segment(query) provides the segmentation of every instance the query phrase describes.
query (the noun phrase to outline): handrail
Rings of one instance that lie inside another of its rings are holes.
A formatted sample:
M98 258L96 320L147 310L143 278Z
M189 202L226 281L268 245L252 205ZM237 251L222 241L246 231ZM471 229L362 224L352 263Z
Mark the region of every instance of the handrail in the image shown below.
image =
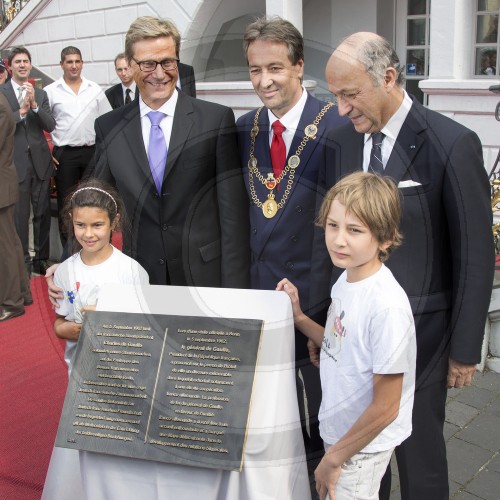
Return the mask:
M10 0L10 5L2 0L0 0L0 33L1 33L30 0Z

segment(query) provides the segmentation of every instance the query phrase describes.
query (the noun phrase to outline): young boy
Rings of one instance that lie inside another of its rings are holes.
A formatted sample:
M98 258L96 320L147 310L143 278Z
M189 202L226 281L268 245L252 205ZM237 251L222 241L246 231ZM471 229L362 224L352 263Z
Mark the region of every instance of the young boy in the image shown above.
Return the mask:
M325 328L314 322L301 311L297 288L285 278L276 286L291 297L295 326L321 348L320 369L323 398L319 414L321 435L327 452L315 471L316 487L321 500L328 496L337 500L377 500L380 483L395 447L410 435L414 387L416 350L414 321L407 296L383 262L402 241L398 229L401 213L399 191L390 178L358 171L342 179L327 194L320 209L319 222L325 229L325 242L333 264L346 270L331 289L332 300Z

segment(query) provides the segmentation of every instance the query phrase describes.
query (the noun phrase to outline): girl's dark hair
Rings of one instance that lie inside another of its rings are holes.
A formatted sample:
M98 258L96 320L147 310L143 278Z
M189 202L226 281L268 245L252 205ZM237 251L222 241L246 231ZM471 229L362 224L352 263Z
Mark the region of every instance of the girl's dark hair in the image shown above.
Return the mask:
M72 217L74 208L89 207L98 208L106 211L112 224L118 214L120 214L120 218L113 229L119 230L123 227L125 214L123 203L116 189L104 182L97 179L91 179L84 181L66 197L61 215L64 229L68 238L73 240L72 249L72 253L78 252L82 247L74 236L73 221Z

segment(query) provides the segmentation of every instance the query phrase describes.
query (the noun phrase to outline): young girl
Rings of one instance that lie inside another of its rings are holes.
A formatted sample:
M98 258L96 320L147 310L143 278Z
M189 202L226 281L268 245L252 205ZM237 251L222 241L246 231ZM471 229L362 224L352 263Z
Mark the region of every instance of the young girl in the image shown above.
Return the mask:
M414 321L407 296L383 262L402 240L398 230L401 212L398 188L391 179L369 173L359 172L341 179L327 194L320 210L319 222L325 230L325 242L334 266L346 269L332 288L332 300L325 329L302 313L297 288L285 278L276 287L286 292L291 298L295 326L321 348L320 368L322 399L319 417L320 433L325 445L326 453L315 472L316 488L321 500L329 497L336 500L377 500L380 482L389 462L393 449L410 435L415 375L416 347Z
M145 270L136 262L111 245L112 231L118 229L123 219L122 202L114 189L99 180L84 181L66 200L63 213L68 235L75 237L74 255L59 265L55 273L54 282L64 291L64 299L60 300L54 327L57 336L66 340L65 360L70 374L85 310L94 309L98 299L99 288L106 283L135 284L149 284L149 279ZM77 500L84 497L80 468L79 454L77 450L54 447L45 482L42 500L63 500L70 498Z
M63 290L64 299L60 300L54 327L57 336L66 340L65 358L70 373L85 309L94 309L98 298L99 288L106 283L131 284L149 284L148 273L135 261L111 245L112 231L119 228L123 212L122 202L114 189L100 181L94 179L83 183L66 199L63 214L68 235L73 237L75 243L74 254L60 265L55 272L54 283Z

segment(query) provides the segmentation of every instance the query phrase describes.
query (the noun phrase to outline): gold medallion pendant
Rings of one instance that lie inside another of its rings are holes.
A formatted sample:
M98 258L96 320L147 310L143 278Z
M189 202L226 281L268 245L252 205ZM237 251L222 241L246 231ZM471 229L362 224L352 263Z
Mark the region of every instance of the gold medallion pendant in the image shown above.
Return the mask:
M298 167L300 163L300 159L298 155L293 155L289 157L288 162L288 166L292 169L294 169Z
M306 136L311 139L315 139L316 135L318 130L316 125L315 124L311 124L307 126L304 131Z
M274 199L274 194L270 193L267 200L263 202L262 207L263 214L267 219L273 218L276 214L278 210L278 206L275 200Z
M254 154L256 139L259 133L259 129L258 122L260 113L264 108L262 107L257 110L254 117L253 127L250 132L250 147L248 165L248 184L252 201L256 206L261 208L264 216L268 219L274 218L278 211L284 207L291 192L294 183L295 173L301 162L300 156L309 140L315 140L318 133L318 126L324 116L333 105L330 101L320 111L313 122L305 127L304 134L305 134L295 152L289 158L280 174L276 176L271 172L267 173L267 178L258 170L258 161ZM270 191L265 201L261 202L257 194L254 181L254 178ZM274 191L280 184L285 188L282 192L280 201L276 203Z

